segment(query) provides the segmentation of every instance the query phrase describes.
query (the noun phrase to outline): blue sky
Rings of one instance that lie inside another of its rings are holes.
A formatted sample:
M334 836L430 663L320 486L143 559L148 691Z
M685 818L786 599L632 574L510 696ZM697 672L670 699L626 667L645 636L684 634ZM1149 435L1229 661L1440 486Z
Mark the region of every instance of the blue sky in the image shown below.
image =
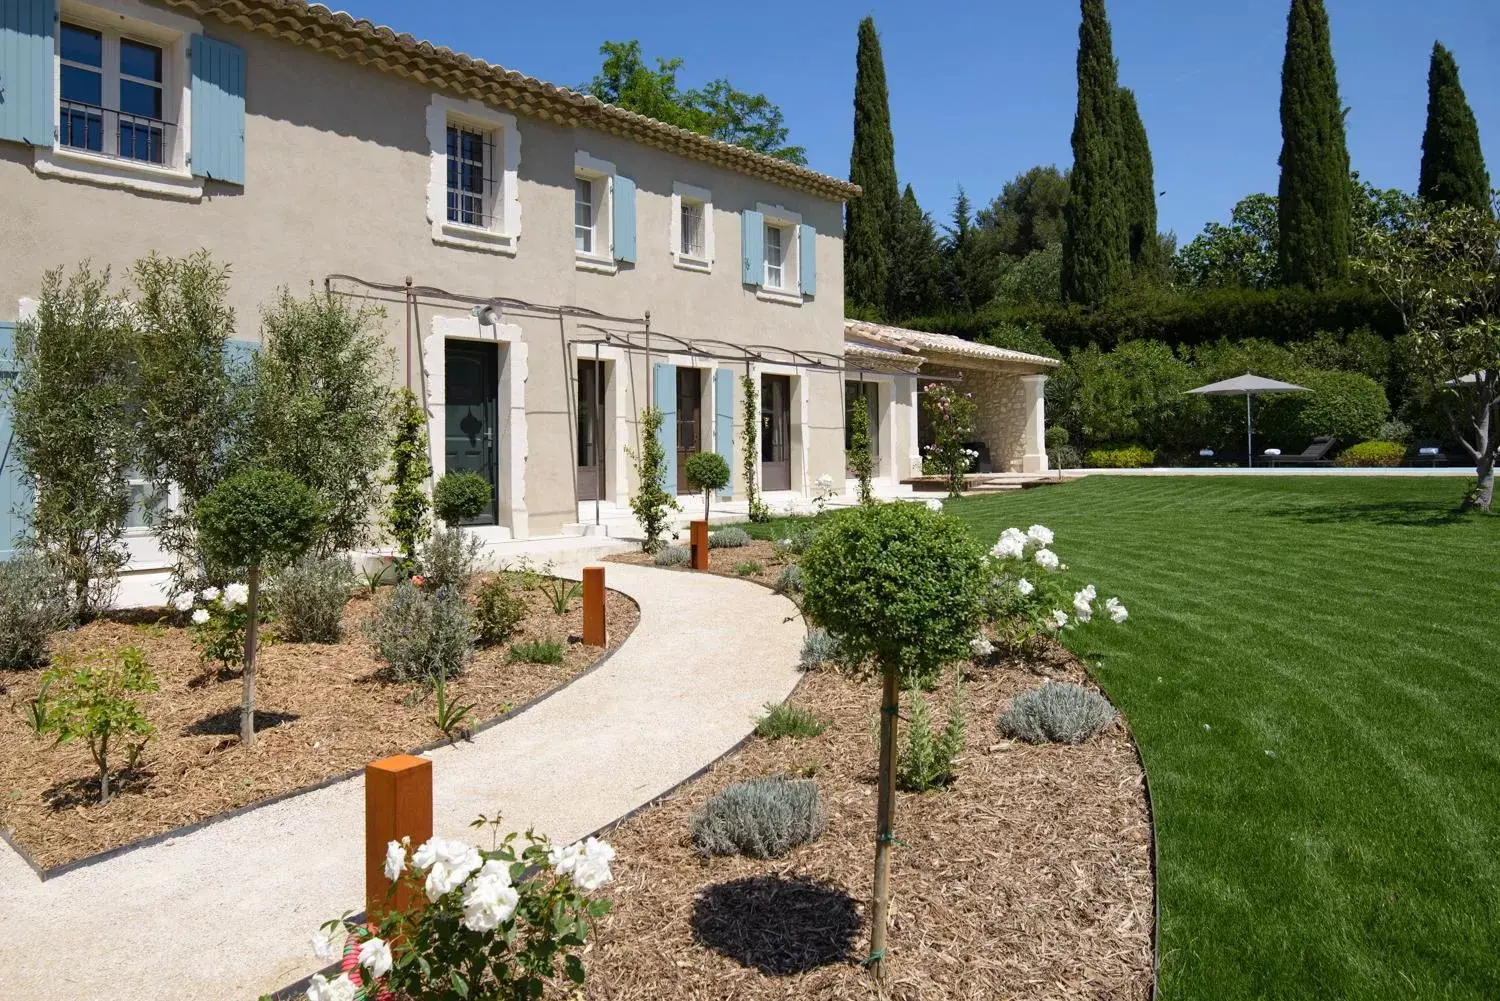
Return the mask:
M1037 163L1070 164L1078 6L1073 0L854 3L841 0L804 0L781 9L770 24L757 21L742 4L698 5L641 0L626 4L573 3L563 7L478 0L442 0L419 5L405 0L348 0L351 12L557 84L577 85L597 71L601 41L639 38L648 56L682 56L685 87L724 75L743 90L764 92L784 109L794 142L807 146L811 166L838 176L847 176L857 22L872 13L882 36L900 179L913 185L924 208L943 218L960 183L976 203L987 203L1007 179ZM1280 141L1278 105L1287 0L1111 0L1109 7L1122 83L1135 89L1153 148L1161 225L1185 242L1211 219L1227 219L1234 202L1247 193L1276 190ZM1383 187L1415 189L1426 103L1426 74L1432 41L1439 39L1456 53L1467 94L1477 116L1493 181L1500 185L1500 0L1328 0L1342 98L1349 109L1349 143L1353 165L1365 179Z

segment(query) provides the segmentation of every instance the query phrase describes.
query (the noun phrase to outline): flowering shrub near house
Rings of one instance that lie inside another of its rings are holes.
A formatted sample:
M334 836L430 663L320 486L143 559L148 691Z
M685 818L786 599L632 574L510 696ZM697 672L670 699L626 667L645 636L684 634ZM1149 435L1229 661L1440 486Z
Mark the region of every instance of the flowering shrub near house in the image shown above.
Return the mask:
M232 583L221 589L210 586L197 593L184 591L174 599L173 606L181 612L191 612L193 641L205 666L216 663L226 670L236 670L244 665L245 631L248 620L248 586L243 583ZM261 643L270 642L271 636L261 636ZM270 617L264 614L260 617L264 623Z
M1039 523L1024 531L1014 527L1006 529L990 552L991 576L987 600L987 614L999 639L1012 649L1024 649L1038 635L1055 633L1077 622L1090 622L1097 612L1120 624L1128 618L1128 611L1118 598L1112 596L1100 604L1096 588L1091 583L1070 595L1058 574L1067 569L1053 549L1054 532ZM972 644L972 654L983 659L993 652L979 636Z
M937 474L948 478L948 492L950 497L959 497L964 485L964 476L978 454L964 446L974 438L977 409L971 394L962 393L949 384L931 383L924 387L922 405L930 418L934 439L928 448L925 458Z
M593 838L567 846L556 846L529 831L523 837L511 833L488 852L460 840L434 837L411 852L409 840L389 842L383 871L393 885L409 884L413 905L405 910L393 908L375 927L354 923L349 916L326 923L313 938L314 952L326 962L339 957L333 936L344 930L358 954L358 969L332 979L316 975L305 996L311 1001L351 1001L362 987L366 998L391 997L412 1001L489 998L505 1001L543 997L559 975L579 985L585 980L581 952L595 921L609 911L610 901L587 896L612 879L613 848ZM474 827L499 822L480 818Z

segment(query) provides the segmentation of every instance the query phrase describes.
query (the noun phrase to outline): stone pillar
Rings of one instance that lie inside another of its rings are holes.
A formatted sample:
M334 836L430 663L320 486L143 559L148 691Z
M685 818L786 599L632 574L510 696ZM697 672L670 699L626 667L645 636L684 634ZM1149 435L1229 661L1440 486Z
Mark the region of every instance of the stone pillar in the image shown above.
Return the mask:
M1025 422L1024 449L1021 464L1021 471L1027 473L1044 473L1048 471L1048 462L1045 443L1045 403L1044 388L1047 378L1045 374L1032 374L1019 377L1026 391L1027 405Z

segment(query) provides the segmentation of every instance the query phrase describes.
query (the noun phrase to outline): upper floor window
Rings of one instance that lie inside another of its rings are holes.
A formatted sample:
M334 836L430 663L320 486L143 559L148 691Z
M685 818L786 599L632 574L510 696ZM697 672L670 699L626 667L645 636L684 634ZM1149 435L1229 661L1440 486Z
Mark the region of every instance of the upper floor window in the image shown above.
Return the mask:
M683 269L707 272L711 270L714 254L713 209L711 193L706 189L674 181L672 196L672 226L670 250L674 265Z
M705 255L705 236L704 205L700 202L683 199L681 203L680 218L681 235L680 246L680 253L684 256L695 259L703 259Z
M575 252L584 255L594 255L597 240L594 192L595 182L588 177L577 176L575 180L575 209L574 214Z
M491 215L487 208L492 200L493 179L486 166L494 161L489 134L451 122L447 127L447 221L467 226L488 227Z
M152 164L166 165L174 163L175 124L169 120L165 49L118 33L62 21L59 34L59 92L58 144L63 147Z
M493 109L483 103L433 94L426 109L426 130L430 153L430 168L427 191L427 212L434 242L471 249L507 254L516 253L520 232L520 208L516 170L520 159L520 137L514 116Z
M785 264L783 244L784 230L782 226L768 222L765 227L764 251L765 257L765 274L764 285L768 288L781 290L785 287Z

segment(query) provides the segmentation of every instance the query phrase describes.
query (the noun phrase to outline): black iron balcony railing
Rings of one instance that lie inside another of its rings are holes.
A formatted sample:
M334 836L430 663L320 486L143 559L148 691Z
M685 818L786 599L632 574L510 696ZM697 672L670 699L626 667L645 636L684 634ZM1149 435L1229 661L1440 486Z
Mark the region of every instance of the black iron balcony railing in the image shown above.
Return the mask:
M82 150L116 158L160 165L169 164L175 142L176 124L170 122L76 101L62 100L59 104L59 144L64 147Z

